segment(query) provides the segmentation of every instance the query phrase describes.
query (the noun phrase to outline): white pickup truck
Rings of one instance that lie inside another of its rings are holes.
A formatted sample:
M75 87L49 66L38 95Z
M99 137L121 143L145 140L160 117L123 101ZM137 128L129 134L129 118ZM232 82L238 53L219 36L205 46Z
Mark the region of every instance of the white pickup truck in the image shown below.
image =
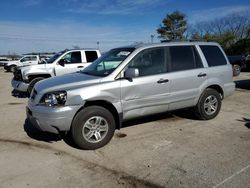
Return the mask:
M40 61L41 63L40 57L37 55L26 55L24 56L18 60L9 61L4 65L4 69L7 71L9 71L14 72L17 67L22 66L26 66L38 64Z
M100 50L95 49L85 49L81 50L68 50L62 51L56 54L48 60L44 61L37 65L28 66L19 68L14 72L14 76L12 80L12 87L16 90L24 92L28 92L30 94L35 84L39 81L48 78L69 73L76 72L82 70L86 67L91 63L101 56Z

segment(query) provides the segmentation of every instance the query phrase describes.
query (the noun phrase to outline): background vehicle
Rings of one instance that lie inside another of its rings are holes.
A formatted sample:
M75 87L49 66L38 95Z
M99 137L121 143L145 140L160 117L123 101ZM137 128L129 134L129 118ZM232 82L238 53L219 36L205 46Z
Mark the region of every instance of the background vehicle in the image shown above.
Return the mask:
M0 66L3 66L7 64L9 60L7 59L0 59Z
M228 56L228 57L230 64L232 64L234 71L234 76L238 76L240 74L241 70L246 68L246 66L245 57L241 55L236 55L232 56Z
M250 55L247 55L245 60L246 64L246 68L249 72L250 68Z
M232 94L235 88L235 85L232 79L232 67L227 60L221 47L216 43L204 43L191 42L171 43L166 43L147 45L137 45L114 49L106 53L92 64L80 72L47 79L36 84L33 90L27 106L27 116L36 127L43 131L57 133L70 131L72 137L74 141L80 148L87 149L96 149L105 145L110 141L114 133L115 129L121 129L123 121L134 118L188 107L192 108L199 119L207 120L215 118L220 111L222 99Z
M95 49L83 49L81 50L68 50L62 51L56 54L48 60L41 61L38 65L34 65L25 67L21 67L17 69L14 73L14 77L12 81L12 85L15 90L31 93L32 89L37 82L46 78L52 77L69 73L76 72L83 69L96 59L101 56L100 51Z
M16 68L16 67L23 66L27 66L37 64L40 62L40 57L37 55L26 55L24 56L18 60L10 61L6 62L8 63L4 65L4 69L7 71L9 71L14 72Z

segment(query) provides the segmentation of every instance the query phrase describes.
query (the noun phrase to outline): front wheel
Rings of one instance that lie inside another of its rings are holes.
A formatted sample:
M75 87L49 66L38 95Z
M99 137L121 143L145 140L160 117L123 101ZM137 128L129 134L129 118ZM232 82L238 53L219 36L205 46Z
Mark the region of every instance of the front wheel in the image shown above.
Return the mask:
M13 65L9 67L11 68L9 69L11 73L12 71L14 73L16 69L16 66Z
M105 145L110 141L113 136L115 129L115 121L113 116L110 111L102 107L98 106L90 106L85 108L78 113L74 119L72 123L71 132L72 137L75 143L79 148L84 149L91 150L99 148Z
M27 90L29 95L31 95L32 90L36 83L44 79L45 78L39 77L34 79L30 82L30 83Z
M208 120L215 118L218 114L220 110L221 106L221 100L222 100L220 95L216 90L209 88L207 88L203 93L200 98L195 108L196 115L199 119Z

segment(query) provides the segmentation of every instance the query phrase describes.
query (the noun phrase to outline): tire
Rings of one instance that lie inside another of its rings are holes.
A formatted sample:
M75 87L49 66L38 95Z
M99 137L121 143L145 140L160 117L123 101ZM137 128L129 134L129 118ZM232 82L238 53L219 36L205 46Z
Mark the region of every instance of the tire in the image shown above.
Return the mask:
M14 65L10 66L9 71L14 73L16 68L16 66L12 66Z
M209 120L215 118L218 114L220 110L221 106L221 102L222 100L220 94L216 90L209 88L207 88L203 93L200 98L195 108L195 113L198 118L202 120Z
M236 64L234 65L233 66L233 76L239 76L241 71L241 66Z
M28 87L27 91L29 95L31 94L32 90L36 83L44 79L43 77L39 77L34 79L30 82L30 83Z
M105 145L110 141L114 134L115 128L115 120L111 112L104 108L99 106L90 106L81 110L75 117L72 123L71 130L71 134L72 138L75 143L79 148L89 150L93 150L101 147Z

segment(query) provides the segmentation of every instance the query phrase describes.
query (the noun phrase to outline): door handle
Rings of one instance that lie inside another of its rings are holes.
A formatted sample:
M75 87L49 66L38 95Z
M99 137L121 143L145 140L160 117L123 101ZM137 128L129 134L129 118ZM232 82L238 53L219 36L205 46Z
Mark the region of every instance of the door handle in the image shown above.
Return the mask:
M85 66L77 66L77 68L83 68Z
M196 76L200 77L204 77L208 75L205 73L200 73Z
M158 84L165 83L169 82L169 80L167 79L161 79L157 81Z

